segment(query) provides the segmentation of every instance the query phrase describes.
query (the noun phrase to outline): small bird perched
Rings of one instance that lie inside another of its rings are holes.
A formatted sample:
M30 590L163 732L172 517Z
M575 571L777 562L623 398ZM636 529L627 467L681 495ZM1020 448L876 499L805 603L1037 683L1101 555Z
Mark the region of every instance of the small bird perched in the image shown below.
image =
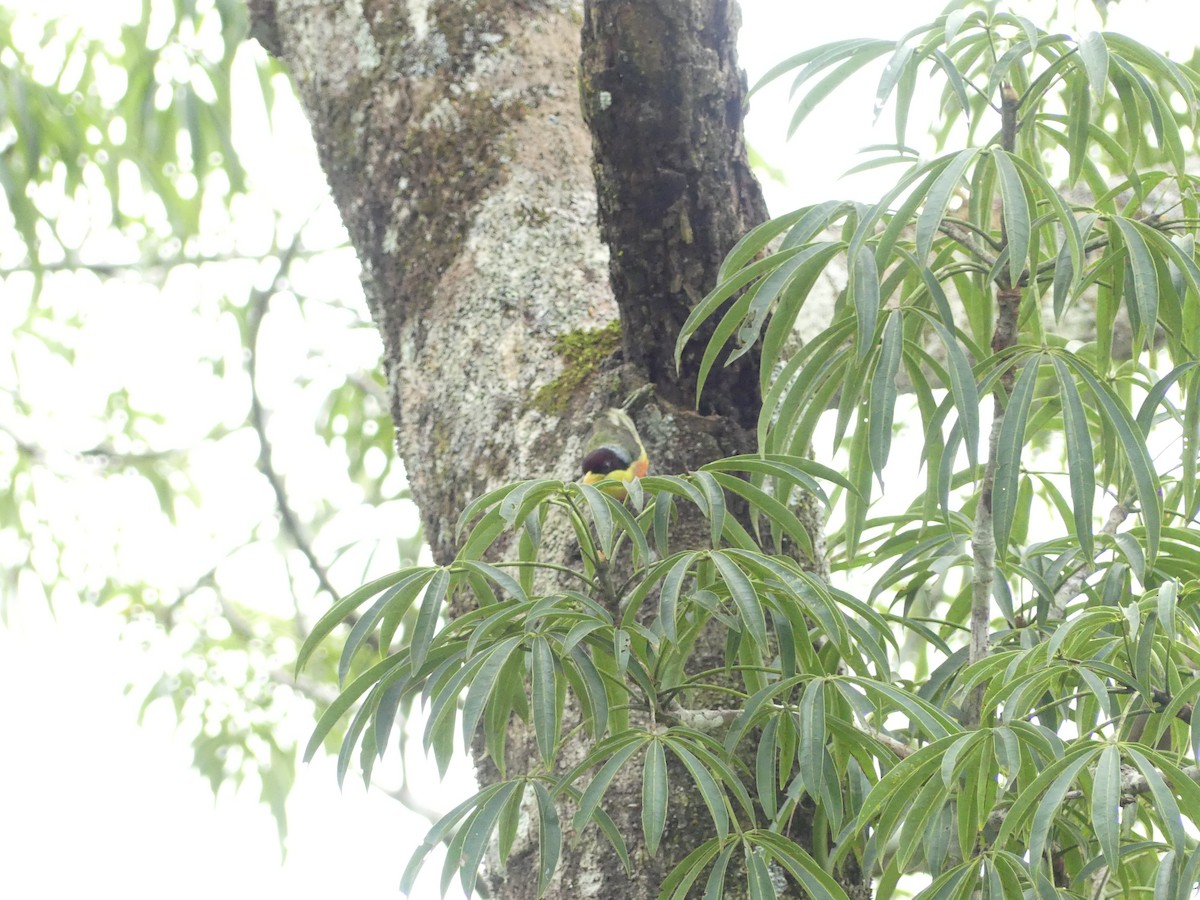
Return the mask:
M627 482L646 475L649 467L648 457L635 425L626 413L619 409L609 408L598 419L587 443L582 463L581 483L594 484L605 478L611 478ZM623 500L627 493L623 487L613 487L606 490L615 497Z

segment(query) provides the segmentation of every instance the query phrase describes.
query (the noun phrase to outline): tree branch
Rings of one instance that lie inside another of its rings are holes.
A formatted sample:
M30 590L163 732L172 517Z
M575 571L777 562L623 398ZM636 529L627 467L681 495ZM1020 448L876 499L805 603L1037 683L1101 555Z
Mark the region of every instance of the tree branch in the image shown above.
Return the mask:
M274 286L266 290L253 289L251 297L246 344L247 352L247 370L250 386L251 402L250 419L259 441L260 448L257 463L259 469L272 488L283 529L303 555L317 578L321 588L335 600L340 596L332 584L325 569L318 559L289 502L283 479L273 465L271 448L266 429L266 413L257 388L257 340ZM300 246L300 231L298 230L292 242L280 256L278 272L274 283L286 276ZM306 629L301 621L297 621L300 632L305 633Z
M968 666L986 658L990 648L991 605L996 574L995 564L997 552L1003 553L1006 548L996 546L993 528L993 492L998 464L998 445L1005 414L1004 398L1010 395L1015 378L1014 367L1009 363L993 389L993 418L989 441L987 462L976 511L972 544L974 559ZM998 277L996 322L991 345L994 353L1001 353L1016 344L1021 291L1019 284L1011 284L1005 272ZM1002 88L1001 129L1002 148L1010 152L1015 149L1019 100L1011 85L1006 83ZM968 728L980 723L985 684L974 689L964 704L963 721ZM1001 247L1007 246L1008 238L1001 216Z
M1048 618L1052 621L1060 620L1064 617L1067 604L1079 594L1087 577L1095 571L1095 561L1090 559L1075 568L1056 592L1053 604L1048 613ZM1119 503L1112 508L1100 533L1110 536L1115 536L1117 530L1129 515L1129 509L1123 504Z

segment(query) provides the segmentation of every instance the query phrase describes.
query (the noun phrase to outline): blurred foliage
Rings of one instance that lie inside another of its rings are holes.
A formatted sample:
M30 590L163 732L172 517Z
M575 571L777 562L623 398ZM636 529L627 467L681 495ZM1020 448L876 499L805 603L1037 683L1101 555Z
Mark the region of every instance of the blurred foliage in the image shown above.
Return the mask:
M292 90L274 62L246 37L246 11L241 0L146 0L140 3L73 4L62 9L0 8L0 296L6 335L0 358L0 614L20 603L97 603L125 619L127 632L162 673L157 682L131 685L145 703L170 705L193 742L195 766L213 784L255 784L285 834L285 802L295 771L296 743L335 669L336 654L320 661L315 682L296 682L289 672L299 641L341 588L418 558L422 539L401 466L395 457L375 331L365 312L354 260L303 132Z

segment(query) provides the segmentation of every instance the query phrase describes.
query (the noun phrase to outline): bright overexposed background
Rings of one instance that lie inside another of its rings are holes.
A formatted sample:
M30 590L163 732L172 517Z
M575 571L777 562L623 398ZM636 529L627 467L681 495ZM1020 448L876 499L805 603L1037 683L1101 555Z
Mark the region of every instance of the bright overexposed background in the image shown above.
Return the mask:
M121 639L121 620L106 609L67 601L48 605L40 595L35 602L17 597L0 632L0 898L59 898L114 894L123 898L306 897L393 898L407 857L423 835L428 823L379 790L367 790L351 776L340 792L327 756L301 768L289 804L291 827L283 857L274 824L252 788L225 786L216 798L191 764L191 747L170 713L151 706L138 726L138 696L126 689L157 677L164 663L136 640ZM872 199L893 179L889 169L839 181L860 146L891 141L889 114L872 130L876 67L841 90L806 122L792 142L784 142L786 86L755 96L747 126L749 141L767 164L785 173L786 183L766 181L773 213L826 198ZM751 83L787 54L843 37L897 37L940 12L942 2L744 0L741 57ZM77 360L99 379L121 380L152 406L156 389L175 399L186 393L164 338L155 349L133 338L152 326L165 334L184 327L172 314L171 292L186 306L186 286L175 284L163 300L138 305L125 296ZM117 552L131 571L192 564L201 575L205 555L220 552L221 531L206 523L179 545L167 546L139 527L136 502L115 490L94 497L74 539L79 553ZM296 107L276 118L277 144L246 144L246 162L272 206L299 220L329 218L327 197ZM264 338L263 391L267 396L310 360L299 341L314 338L331 373L374 352L360 333L330 344L333 327L306 337L305 322L282 315ZM1189 56L1197 37L1179 24L1194 21L1194 0L1126 0L1112 5L1108 25L1183 59ZM231 458L214 458L196 477L197 486L227 506L222 522L235 533L240 508L273 502L252 467L254 448L244 448L244 470L235 470ZM445 810L470 790L467 765L460 766L446 787L439 786L434 768L414 754L409 760L411 785L421 804ZM38 388L38 403L57 413L57 427L70 433L73 396L52 378ZM325 461L305 434L283 432L275 442L292 454L312 450L301 462L311 479L326 478ZM1061 28L1084 31L1099 24L1090 4L1064 5ZM303 744L312 721L300 712L277 727ZM1014 3L1014 9L1042 24L1058 4L1043 2ZM238 577L249 580L278 562L251 554ZM437 896L435 864L419 886L418 897ZM356 522L356 528L413 527L381 519ZM362 303L346 264L347 302ZM98 298L73 297L84 313ZM915 120L908 133L915 144L923 130ZM204 405L204 385L196 384L195 403ZM78 7L99 8L95 0L78 0Z

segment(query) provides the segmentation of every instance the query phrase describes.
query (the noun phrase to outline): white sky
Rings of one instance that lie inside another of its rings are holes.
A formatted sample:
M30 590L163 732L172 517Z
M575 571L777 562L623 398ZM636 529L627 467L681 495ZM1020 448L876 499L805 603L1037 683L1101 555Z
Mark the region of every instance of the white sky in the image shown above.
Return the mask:
M31 900L113 894L125 898L316 897L394 898L405 859L427 826L388 797L367 794L352 776L339 794L329 760L301 768L290 804L291 834L288 859L281 866L273 821L252 790L224 791L215 803L206 784L190 766L190 747L163 716L151 716L146 728L135 725L137 699L121 696L130 679L146 672L138 647L119 642L112 617L92 609L59 609L57 622L44 610L17 607L8 629L0 632L0 896ZM860 146L888 140L889 116L882 117L883 134L870 134L876 68L854 89L837 94L824 113L813 114L790 145L780 139L788 117L768 94L756 100L748 127L752 143L769 163L792 172L789 190L768 186L775 211L831 196L873 196L879 182L848 185L835 182ZM818 3L801 0L744 0L743 61L752 84L766 67L805 47L848 36L893 37L934 16L944 4L928 0ZM1113 7L1109 25L1179 55L1200 36L1177 23L1195 21L1194 0L1125 1ZM430 802L448 808L451 803L426 772L421 778ZM1016 3L1016 10L1039 22L1048 3ZM419 898L436 896L437 866L430 866ZM278 188L295 191L284 172Z

